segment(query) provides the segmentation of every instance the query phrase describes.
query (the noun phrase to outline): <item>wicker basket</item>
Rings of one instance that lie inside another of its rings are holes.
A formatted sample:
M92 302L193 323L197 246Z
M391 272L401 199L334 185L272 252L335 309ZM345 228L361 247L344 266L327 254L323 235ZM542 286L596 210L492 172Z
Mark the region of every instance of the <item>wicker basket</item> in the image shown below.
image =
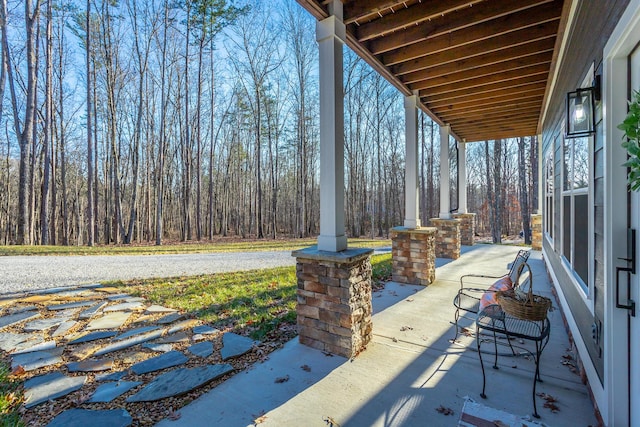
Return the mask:
M527 293L516 293L513 289L506 291L498 291L496 297L499 304L504 312L516 318L535 321L541 321L545 319L552 304L549 298L539 295L533 294L533 278L531 273L529 277L530 282ZM525 264L518 270L518 279L514 287L518 286L519 277Z

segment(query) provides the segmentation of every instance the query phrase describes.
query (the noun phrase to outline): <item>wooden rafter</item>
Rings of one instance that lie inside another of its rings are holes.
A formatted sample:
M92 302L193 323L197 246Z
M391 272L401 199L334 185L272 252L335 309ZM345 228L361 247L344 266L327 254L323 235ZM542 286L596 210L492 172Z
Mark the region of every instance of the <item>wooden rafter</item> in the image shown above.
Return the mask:
M563 0L342 0L344 4L344 21L347 26L347 44L405 95L418 92L421 107L439 124L449 123L456 139L471 141L532 135L536 133L549 77L558 44L557 38L568 12ZM328 16L325 0L297 0L319 20Z

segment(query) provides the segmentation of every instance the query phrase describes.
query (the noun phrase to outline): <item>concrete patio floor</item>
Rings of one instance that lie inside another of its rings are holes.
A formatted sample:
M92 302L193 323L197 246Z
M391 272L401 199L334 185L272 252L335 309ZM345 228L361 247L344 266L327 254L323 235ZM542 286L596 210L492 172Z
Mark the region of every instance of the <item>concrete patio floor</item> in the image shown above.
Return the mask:
M389 283L383 291L374 294L373 339L366 350L352 360L326 355L319 351L300 345L296 339L270 355L269 360L235 376L180 410L180 419L162 421L159 426L246 426L250 425L273 426L456 426L466 397L484 405L520 416L532 414L532 389L535 366L531 357L500 357L498 370L491 369L491 356L487 355L487 399L480 398L482 376L474 338L462 337L457 345L448 341L454 336L452 300L459 286L459 276L470 273L497 275L504 273L520 247L488 245L463 247L463 255L456 261L438 260L435 282L427 288ZM597 422L586 386L581 383L580 377L562 363L570 344L558 309L550 313L551 336L541 360L542 383L538 383L537 391L555 397L556 413L544 407L544 400L537 396L539 422L549 426L596 426ZM529 260L534 276L534 290L551 297L551 289L539 252L534 251ZM444 415L436 410L441 407L452 409L453 415ZM530 344L512 341L517 348L533 348Z

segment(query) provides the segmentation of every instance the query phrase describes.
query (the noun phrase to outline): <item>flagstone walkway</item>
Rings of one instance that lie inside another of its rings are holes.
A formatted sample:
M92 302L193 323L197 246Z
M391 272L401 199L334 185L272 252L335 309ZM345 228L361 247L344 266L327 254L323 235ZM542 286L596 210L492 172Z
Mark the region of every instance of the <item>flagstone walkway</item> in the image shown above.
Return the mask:
M232 362L240 356L255 349L258 343L237 334L220 331L195 319L190 319L172 309L148 303L142 298L124 294L117 288L97 284L71 288L58 288L0 298L0 348L9 359L13 373L24 378L24 416L42 425L50 420L49 426L65 426L72 420L87 420L91 426L129 426L136 416L125 409L126 403L158 401L170 411L172 406L171 398L187 394L236 370ZM154 420L135 419L137 425L151 424Z

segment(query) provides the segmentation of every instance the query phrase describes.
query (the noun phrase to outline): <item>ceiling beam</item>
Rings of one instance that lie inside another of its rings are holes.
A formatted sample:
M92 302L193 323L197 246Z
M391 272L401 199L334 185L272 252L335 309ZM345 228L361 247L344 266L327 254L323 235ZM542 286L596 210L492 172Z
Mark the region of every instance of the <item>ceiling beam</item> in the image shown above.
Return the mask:
M505 124L511 126L524 123L526 124L537 123L537 119L539 114L539 109L536 113L524 114L520 115L516 114L509 115L502 117L490 117L461 121L460 120L449 122L457 129L463 130L469 127L474 127L478 128L483 127L499 127L505 125Z
M454 13L445 15L432 20L424 22L419 25L415 25L377 39L371 40L368 44L369 51L375 55L394 50L405 46L476 25L482 22L491 20L533 7L552 0L489 0L470 8L471 13ZM358 33L355 38L360 38Z
M514 89L518 90L519 88L532 86L542 84L546 85L546 78L537 75L527 77L519 78L504 82L490 84L473 91L465 90L458 90L436 95L430 95L420 98L425 98L429 104L437 104L446 101L455 102L456 99L460 99L472 95L474 99L484 99L493 97L493 94Z
M487 77L497 73L502 73L545 64L550 64L549 53L542 53L536 54L511 60L504 61L490 65L471 69L430 78L417 82L408 85L411 90L419 90L457 83L463 83L467 81Z
M451 110L440 112L439 115L445 122L463 117L471 117L480 116L486 114L503 114L508 113L511 111L517 111L532 108L537 108L539 111L541 107L541 95L529 101L524 101L516 103L510 102L488 107L486 106L480 106L476 108L466 110L462 109Z
M442 113L442 110L462 110L474 108L494 106L506 102L514 102L513 94L509 93L507 94L497 95L491 98L485 99L475 99L472 97L466 101L461 101L454 104L450 103L444 103L440 105L430 105L434 112L438 111ZM517 99L522 100L543 97L545 93L540 89L535 90L525 91L517 93Z
M416 59L399 64L391 68L395 75L401 75L406 74L435 66L458 61L468 58L481 57L490 53L497 52L516 46L528 44L533 41L547 39L554 40L558 25L558 21L552 21L495 37L469 44Z
M454 82L449 84L432 87L419 91L420 96L434 96L451 92L474 89L481 90L494 84L505 83L522 78L536 76L545 80L548 75L550 63L524 68L494 74L475 79L466 80L462 82Z
M503 140L506 139L524 137L528 137L538 135L535 129L531 130L530 126L524 128L514 129L503 131L496 131L480 133L475 133L469 132L462 136L466 141L467 143L487 141L495 140L499 139Z
M475 4L481 3L483 0L427 0L399 10L394 13L388 14L370 22L359 26L356 31L358 40L362 42L375 38L428 21L439 19L458 10L471 7Z
M457 60L450 63L436 66L423 70L401 76L401 80L406 84L423 81L435 77L446 76L453 73L484 67L509 60L513 60L519 58L524 58L533 54L545 52L551 54L555 43L553 39L544 39L499 51L490 53L483 56Z
M552 21L559 21L558 10L562 5L558 2L545 4L510 15L500 17L494 20L486 21L475 26L467 28L463 31L457 31L446 34L404 47L382 55L382 61L385 65L389 66L446 50L506 34L529 27Z
M489 100L500 99L504 97L509 97L513 100L513 97L518 97L524 94L530 94L543 95L546 86L546 82L538 82L512 88L501 89L492 93L483 94L479 95L474 93L468 94L465 96L461 96L453 100L452 99L436 100L432 101L428 100L424 103L430 108L435 108L450 105L454 108L457 108L462 105L472 105L475 103L479 103L485 100Z
M372 0L368 1L352 1L344 4L343 8L344 22L346 24L350 24L369 16L378 14L388 9L393 9L403 7L405 2L401 0L385 0L375 1Z

